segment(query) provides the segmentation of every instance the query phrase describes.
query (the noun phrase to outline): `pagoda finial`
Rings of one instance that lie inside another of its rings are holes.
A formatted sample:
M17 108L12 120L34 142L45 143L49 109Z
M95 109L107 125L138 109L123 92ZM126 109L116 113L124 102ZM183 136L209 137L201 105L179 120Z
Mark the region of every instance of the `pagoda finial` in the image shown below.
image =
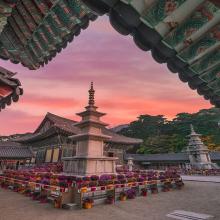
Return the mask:
M94 106L95 102L95 98L94 97L95 91L93 87L93 82L91 82L90 90L88 91L89 93L89 103L88 101L89 106Z
M191 133L195 133L194 128L192 124L191 125L190 123Z

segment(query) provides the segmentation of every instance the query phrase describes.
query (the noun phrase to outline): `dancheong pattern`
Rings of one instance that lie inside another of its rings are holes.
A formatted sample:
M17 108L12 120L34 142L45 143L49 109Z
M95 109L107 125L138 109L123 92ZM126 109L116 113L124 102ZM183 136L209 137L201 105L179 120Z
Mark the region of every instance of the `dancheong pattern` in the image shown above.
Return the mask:
M191 89L196 89L198 94L202 95L213 104L220 107L220 87L218 67L220 64L219 54L220 56L220 27L220 1L214 0L198 0L194 1L190 0L103 0L82 0L87 6L99 15L107 14L110 18L112 26L120 33L124 35L130 34L133 38L137 46L144 51L151 51L153 58L159 63L166 63L171 72L178 73L181 80L188 83Z
M78 35L82 29L87 28L90 20L95 20L96 16L79 0L59 0L55 1L51 0L20 0L15 4L8 4L13 8L10 12L10 16L8 16L7 23L0 34L0 57L3 59L9 59L14 63L20 62L25 66L31 69L36 69L48 62L60 51L67 46L68 42L72 41L74 37Z
M205 53L206 50L215 45L220 44L220 26L217 26L215 29L210 32L203 38L197 41L196 43L189 47L184 50L179 56L183 59L187 61L191 61L191 60L196 58L196 57L202 53Z
M220 57L220 50L218 49L212 53L205 56L201 59L194 63L191 67L192 70L199 74L200 73L204 72L211 67L215 66L219 63Z
M190 36L204 26L205 24L213 19L215 13L220 12L216 6L210 3L206 3L208 4L204 4L196 10L190 18L191 19L189 19L181 25L179 26L173 31L165 38L165 42L171 46L171 47L175 48L176 45L182 42L184 42L186 44L191 43L190 40Z
M210 82L218 79L219 77L220 69L220 65L218 65L218 66L211 70L212 71L206 72L199 77L207 82Z
M182 4L187 0L159 0L161 1L157 1L147 12L148 12L144 17L152 26L153 27L155 26L165 18L168 16L174 11Z

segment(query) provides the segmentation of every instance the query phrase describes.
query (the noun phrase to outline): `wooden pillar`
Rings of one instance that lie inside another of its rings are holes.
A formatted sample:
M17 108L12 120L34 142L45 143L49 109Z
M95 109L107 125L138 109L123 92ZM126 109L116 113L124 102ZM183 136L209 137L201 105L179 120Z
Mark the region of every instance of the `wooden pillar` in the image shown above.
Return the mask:
M62 155L62 147L60 147L59 150L59 154L58 161L61 161Z
M50 162L52 163L53 161L54 149L54 147L52 150Z

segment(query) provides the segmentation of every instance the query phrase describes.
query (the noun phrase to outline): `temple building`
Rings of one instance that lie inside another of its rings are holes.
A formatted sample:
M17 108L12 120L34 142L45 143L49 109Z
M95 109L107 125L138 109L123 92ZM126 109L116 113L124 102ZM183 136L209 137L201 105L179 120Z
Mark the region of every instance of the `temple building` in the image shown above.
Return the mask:
M162 170L170 168L175 168L190 169L190 162L188 153L184 153L180 152L182 153L177 153L157 154L125 154L124 159L126 161L128 161L128 158L132 158L135 165L144 169L155 169ZM220 152L210 152L210 158L212 162L220 166Z
M9 168L17 169L21 166L31 162L31 160L33 157L34 156L32 150L28 147L22 146L21 144L14 142L7 141L7 142L0 141L0 171Z
M97 127L99 123L99 129L100 135L99 140L102 136L103 145L102 147L103 152L103 156L110 157L118 157L117 163L122 164L124 160L123 159L124 153L129 149L139 145L142 143L142 140L128 137L120 135L105 127L107 125L99 121L98 118L106 114L95 111L97 107L89 105L88 110L77 115L83 116L84 122L78 122L55 115L51 113L48 113L35 131L26 135L20 135L16 138L12 138L12 140L25 146L31 147L35 155L35 161L37 164L44 163L50 163L57 162L62 160L62 158L76 156L77 151L77 147L76 143L78 139L74 137L78 137L81 135L82 131L81 125L87 124L87 120L91 119L93 124L94 123ZM91 113L91 116L88 116L87 112ZM97 130L95 128L90 128ZM72 138L68 137L72 136Z
M19 80L13 77L17 73L13 73L1 67L0 68L0 111L3 109L7 108L5 107L11 105L12 102L16 102L20 99L19 98L23 93L23 89L21 88L21 84Z

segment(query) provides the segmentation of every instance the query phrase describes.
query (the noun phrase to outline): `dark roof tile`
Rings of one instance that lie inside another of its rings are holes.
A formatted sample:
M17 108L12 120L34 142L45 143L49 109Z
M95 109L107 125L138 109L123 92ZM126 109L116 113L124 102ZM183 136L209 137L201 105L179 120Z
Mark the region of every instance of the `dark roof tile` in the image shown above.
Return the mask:
M168 153L166 154L125 154L125 160L130 157L134 159L134 161L137 161L141 162L146 161L152 162L169 161L189 161L189 157L188 157L187 153ZM212 160L220 160L220 152L210 152L211 161Z
M0 141L0 159L20 159L31 158L33 155L32 151L27 147L23 146L19 143L11 141Z
M47 114L42 122L35 132L33 134L29 134L20 138L16 139L16 141L21 142L26 142L36 140L42 138L44 138L52 133L57 132L56 129L60 129L70 134L69 135L79 134L81 130L74 125L78 122L68 119L55 115L51 113L47 113ZM105 128L104 127L103 132L103 133L112 137L108 142L112 143L131 144L138 144L142 143L142 140L128 137L115 133L109 129ZM50 120L53 124L47 131L41 132L41 129L46 121L46 120Z

